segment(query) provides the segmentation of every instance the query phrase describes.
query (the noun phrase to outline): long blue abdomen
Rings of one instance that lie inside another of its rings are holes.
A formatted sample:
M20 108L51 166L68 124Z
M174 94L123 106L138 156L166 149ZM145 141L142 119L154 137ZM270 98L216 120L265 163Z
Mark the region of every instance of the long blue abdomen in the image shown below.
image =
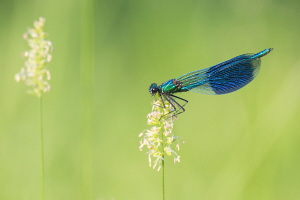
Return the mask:
M260 57L265 55L271 51L271 49L267 49L263 51L256 54L246 54L238 56L232 59L219 64L212 67L207 70L206 74L208 78L208 82L213 90L216 94L224 94L232 92L237 90L243 87L252 81L258 74L260 67L261 62Z
M208 80L208 82L212 89L216 94L224 94L232 92L237 90L243 87L253 80L257 75L259 71L260 67L260 59L250 59L250 55L239 56L241 57L238 60L226 65L220 66L215 66L210 68L206 73Z
M272 49L267 49L256 54L244 54L231 59L216 65L209 68L203 69L188 73L176 79L182 83L182 89L193 91L198 93L207 94L224 94L228 93L233 92L243 87L253 80L257 75L259 71L260 67L260 57L261 57L269 53Z

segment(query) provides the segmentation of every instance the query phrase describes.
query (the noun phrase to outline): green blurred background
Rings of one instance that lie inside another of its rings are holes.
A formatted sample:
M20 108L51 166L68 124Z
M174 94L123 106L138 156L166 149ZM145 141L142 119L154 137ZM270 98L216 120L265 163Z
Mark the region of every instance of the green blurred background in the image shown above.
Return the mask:
M180 149L181 163L174 165L172 157L168 157L166 163L166 200L192 199L217 200L300 200L300 137L299 133L300 107L300 56L300 2L296 0L259 0L249 1L227 0L194 1L120 0L91 1L51 0L46 1L28 0L5 0L0 2L0 63L0 94L0 200L30 199L40 199L40 149L39 102L37 97L26 94L27 87L22 83L15 83L14 75L19 72L24 62L20 54L29 48L21 35L41 16L46 18L45 30L54 46L53 60L49 66L51 73L51 92L43 96L45 155L45 173L46 199L65 200L95 199L100 200L140 200L161 199L161 173L149 168L146 151L140 152L138 134L148 127L145 116L151 111L151 97L147 89L152 82L160 83L188 72L207 67L244 53L254 53L273 46L274 51L262 59L261 73L251 84L234 93L218 96L201 95L190 92L179 95L191 101L186 107L187 111L181 115L175 125L174 134L182 137L187 141Z

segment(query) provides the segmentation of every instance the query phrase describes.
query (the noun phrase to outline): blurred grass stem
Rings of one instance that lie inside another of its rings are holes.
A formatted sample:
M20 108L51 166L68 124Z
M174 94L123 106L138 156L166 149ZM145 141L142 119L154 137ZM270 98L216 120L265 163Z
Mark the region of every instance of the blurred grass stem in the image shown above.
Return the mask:
M40 137L41 153L41 199L44 200L45 198L45 176L44 159L44 142L43 125L43 116L42 101L42 97L39 98L40 114Z
M95 32L94 23L94 0L81 0L81 19L80 24L81 36L80 40L81 44L80 63L80 68L81 102L81 113L82 132L81 155L81 190L82 195L81 199L95 199L93 195L94 159L93 160L94 144L93 140L94 132L94 103L94 56L95 52L94 47L95 41L94 30Z

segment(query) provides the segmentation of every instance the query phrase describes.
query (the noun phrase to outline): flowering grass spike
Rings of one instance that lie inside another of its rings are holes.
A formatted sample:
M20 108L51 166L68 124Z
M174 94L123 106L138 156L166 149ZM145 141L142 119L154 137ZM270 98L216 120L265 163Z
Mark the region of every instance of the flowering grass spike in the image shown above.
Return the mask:
M48 82L50 79L50 73L48 69L46 69L47 64L51 61L52 55L49 53L53 51L52 43L45 39L47 35L43 30L45 23L45 18L39 18L39 20L34 22L34 28L28 28L27 32L23 36L26 41L31 49L28 51L24 52L24 57L28 59L25 62L25 67L23 67L19 73L15 75L15 79L18 83L21 80L25 82L25 84L33 88L27 92L34 94L39 97L41 97L42 92L46 92L50 91L50 86Z
M142 137L140 144L140 150L142 151L144 147L148 147L148 158L150 167L157 168L158 172L161 169L163 160L165 155L174 156L174 163L180 162L180 157L173 148L175 145L175 149L179 150L179 146L178 137L173 135L172 130L173 130L174 120L176 120L176 116L171 115L170 113L173 109L169 102L166 101L163 103L160 97L158 100L154 100L152 105L152 112L147 115L148 121L148 125L151 125L152 127L140 133L139 137Z

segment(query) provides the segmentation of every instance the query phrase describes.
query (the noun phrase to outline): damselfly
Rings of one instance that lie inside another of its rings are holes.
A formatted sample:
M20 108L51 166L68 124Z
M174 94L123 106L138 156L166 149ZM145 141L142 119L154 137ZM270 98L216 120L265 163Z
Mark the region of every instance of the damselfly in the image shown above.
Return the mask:
M148 91L153 95L158 94L160 98L164 101L164 99L170 103L173 108L174 115L177 115L185 111L184 107L188 102L187 100L180 97L174 95L175 93L191 91L203 94L214 95L218 95L230 93L235 91L243 87L252 81L257 75L259 71L261 62L260 58L266 55L272 51L272 47L255 54L243 54L226 61L213 66L208 68L202 69L185 74L175 79L171 79L158 86L156 83L152 83ZM184 101L183 105L174 100L177 99Z

